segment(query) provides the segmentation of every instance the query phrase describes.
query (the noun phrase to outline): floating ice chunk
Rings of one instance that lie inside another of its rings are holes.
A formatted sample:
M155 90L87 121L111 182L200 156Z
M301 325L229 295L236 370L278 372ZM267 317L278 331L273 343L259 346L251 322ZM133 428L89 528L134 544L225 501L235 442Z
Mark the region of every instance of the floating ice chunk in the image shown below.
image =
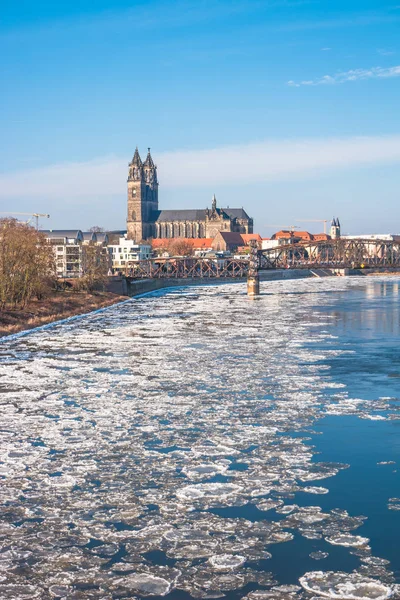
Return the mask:
M303 487L298 490L301 491L312 494L321 495L329 493L329 489L323 487L311 486L307 486Z
M43 484L47 485L50 487L63 488L67 488L75 486L77 482L75 478L69 475L64 474L59 476L49 477L43 480Z
M194 465L183 467L182 472L190 479L202 479L209 478L218 474L222 474L226 472L228 468L228 465L209 463L203 463L205 464Z
M400 498L395 498L395 497L389 499L388 509L394 511L400 511Z
M19 585L17 584L0 584L0 599L8 599L29 600L41 597L43 590L32 585L24 584Z
M283 505L285 503L281 500L266 499L260 501L256 503L256 507L260 510L262 511L266 511L271 510Z
M239 492L243 489L239 485L228 483L203 483L205 484L189 485L177 491L176 494L181 500L196 500L202 498L224 498Z
M365 577L356 573L330 572L315 571L306 573L298 580L306 591L321 597L340 600L358 600L362 599L371 600L385 600L392 595L392 589L388 586L380 582L370 578Z
M292 513L298 509L299 508L298 505L286 505L279 508L277 508L276 512L280 514L288 514Z
M314 559L315 560L322 560L328 557L329 555L329 553L321 551L314 551L316 552L312 552L309 554L310 558Z
M270 537L269 537L265 540L266 544L281 543L290 541L294 539L294 535L292 533L285 531L276 531L271 533Z
M359 536L355 536L348 534L339 534L324 538L327 542L333 545L338 545L342 546L359 548L364 547L369 543L369 539L364 537Z
M379 415L363 414L365 415L360 415L360 418L367 420L378 421L384 421L388 419L382 415L377 414Z
M207 445L199 446L192 447L192 451L195 456L232 456L241 453L236 449L230 446L226 446L221 444L222 445L205 446Z
M271 489L272 488L263 486L261 487L257 487L252 490L250 494L251 497L256 497L265 496L271 493Z
M220 571L229 571L237 568L242 565L246 562L246 557L238 555L222 554L223 555L215 555L210 557L209 561L215 570Z
M166 580L166 579L145 573L133 573L133 574L114 580L113 584L120 587L135 591L144 596L165 596L171 591L171 583Z
M65 585L54 585L49 588L49 591L52 597L59 598L65 598L73 592L73 588L71 586Z

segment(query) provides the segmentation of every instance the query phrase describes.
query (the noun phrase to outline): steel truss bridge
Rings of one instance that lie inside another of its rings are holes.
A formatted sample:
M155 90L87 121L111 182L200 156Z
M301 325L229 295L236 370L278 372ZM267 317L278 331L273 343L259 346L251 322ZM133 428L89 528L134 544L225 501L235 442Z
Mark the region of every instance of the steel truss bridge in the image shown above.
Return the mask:
M258 250L253 246L250 250L249 260L240 260L232 258L212 258L182 257L160 258L133 262L126 266L125 274L129 279L166 278L241 278L253 275L260 270L295 268L300 269L326 268L333 269L356 268L400 268L400 242L381 240L357 239L352 240L342 239L315 242L305 241L293 244L290 243L266 250Z
M317 242L311 241L305 241L294 244L286 244L270 249L260 251L260 261L259 268L264 269L291 268L327 268L338 269L367 267L400 268L400 242L381 240L361 239L344 239L340 238L335 240L321 241Z
M247 277L249 266L249 261L245 260L238 260L231 258L225 259L191 258L176 257L178 258L160 258L140 261L132 263L126 268L126 276L133 279L156 278L239 278Z

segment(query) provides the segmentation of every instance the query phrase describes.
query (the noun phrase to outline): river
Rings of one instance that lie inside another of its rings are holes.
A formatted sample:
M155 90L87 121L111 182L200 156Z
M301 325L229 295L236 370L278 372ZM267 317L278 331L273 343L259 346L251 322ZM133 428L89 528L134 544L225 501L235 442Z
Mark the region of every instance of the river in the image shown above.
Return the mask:
M400 420L400 279L359 277L262 282L262 296L248 300L243 283L163 290L91 315L0 342L0 442L1 446L0 599L114 599L164 596L171 600L225 597L229 600L279 600L321 598L400 598Z

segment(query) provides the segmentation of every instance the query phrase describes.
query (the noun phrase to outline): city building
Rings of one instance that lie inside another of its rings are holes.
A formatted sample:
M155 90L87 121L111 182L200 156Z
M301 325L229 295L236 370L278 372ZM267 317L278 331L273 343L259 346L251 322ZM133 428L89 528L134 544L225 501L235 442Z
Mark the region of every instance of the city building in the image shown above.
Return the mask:
M177 249L179 252L179 246L189 248L194 255L198 255L198 253L203 253L212 250L212 238L180 238L176 239L172 238L154 238L151 242L153 252L159 254L171 255L176 254Z
M125 271L132 262L149 259L151 255L152 248L150 243L141 243L137 244L132 240L128 239L126 234L119 238L117 242L113 240L109 243L108 248L110 259L111 267L113 271Z
M245 248L248 246L250 241L256 241L261 248L261 238L259 234L242 234L235 232L218 232L213 240L212 245L213 250L218 251L230 252L233 253L239 251L244 252Z
M74 278L82 276L82 246L84 239L82 231L78 230L45 230L43 232L52 246L55 254L57 276L63 278Z
M219 231L249 234L253 232L253 221L243 208L218 208L215 194L212 200L211 209L159 210L158 199L158 184L157 168L153 160L149 148L146 160L142 162L137 147L129 167L127 185L128 194L127 201L127 228L128 238L138 242L152 238L214 238Z
M343 239L352 240L356 240L358 239L376 241L376 240L389 241L400 242L400 234L361 234L357 235L346 235L342 236Z
M100 253L105 255L108 259L107 245L109 236L105 233L83 232L80 230L48 230L43 232L49 242L53 247L55 257L57 277L62 278L77 278L83 275L85 267L85 259L88 255L87 247L92 246L98 247Z

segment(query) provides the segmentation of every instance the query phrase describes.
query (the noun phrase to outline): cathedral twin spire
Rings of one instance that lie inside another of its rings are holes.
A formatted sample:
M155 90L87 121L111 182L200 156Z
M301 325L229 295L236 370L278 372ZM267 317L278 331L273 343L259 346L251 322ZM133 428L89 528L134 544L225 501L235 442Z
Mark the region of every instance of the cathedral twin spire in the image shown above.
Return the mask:
M157 168L153 160L151 155L150 148L148 148L148 153L146 159L143 164L137 146L135 152L129 167L128 181L133 180L139 181L143 180L149 183L157 183Z

